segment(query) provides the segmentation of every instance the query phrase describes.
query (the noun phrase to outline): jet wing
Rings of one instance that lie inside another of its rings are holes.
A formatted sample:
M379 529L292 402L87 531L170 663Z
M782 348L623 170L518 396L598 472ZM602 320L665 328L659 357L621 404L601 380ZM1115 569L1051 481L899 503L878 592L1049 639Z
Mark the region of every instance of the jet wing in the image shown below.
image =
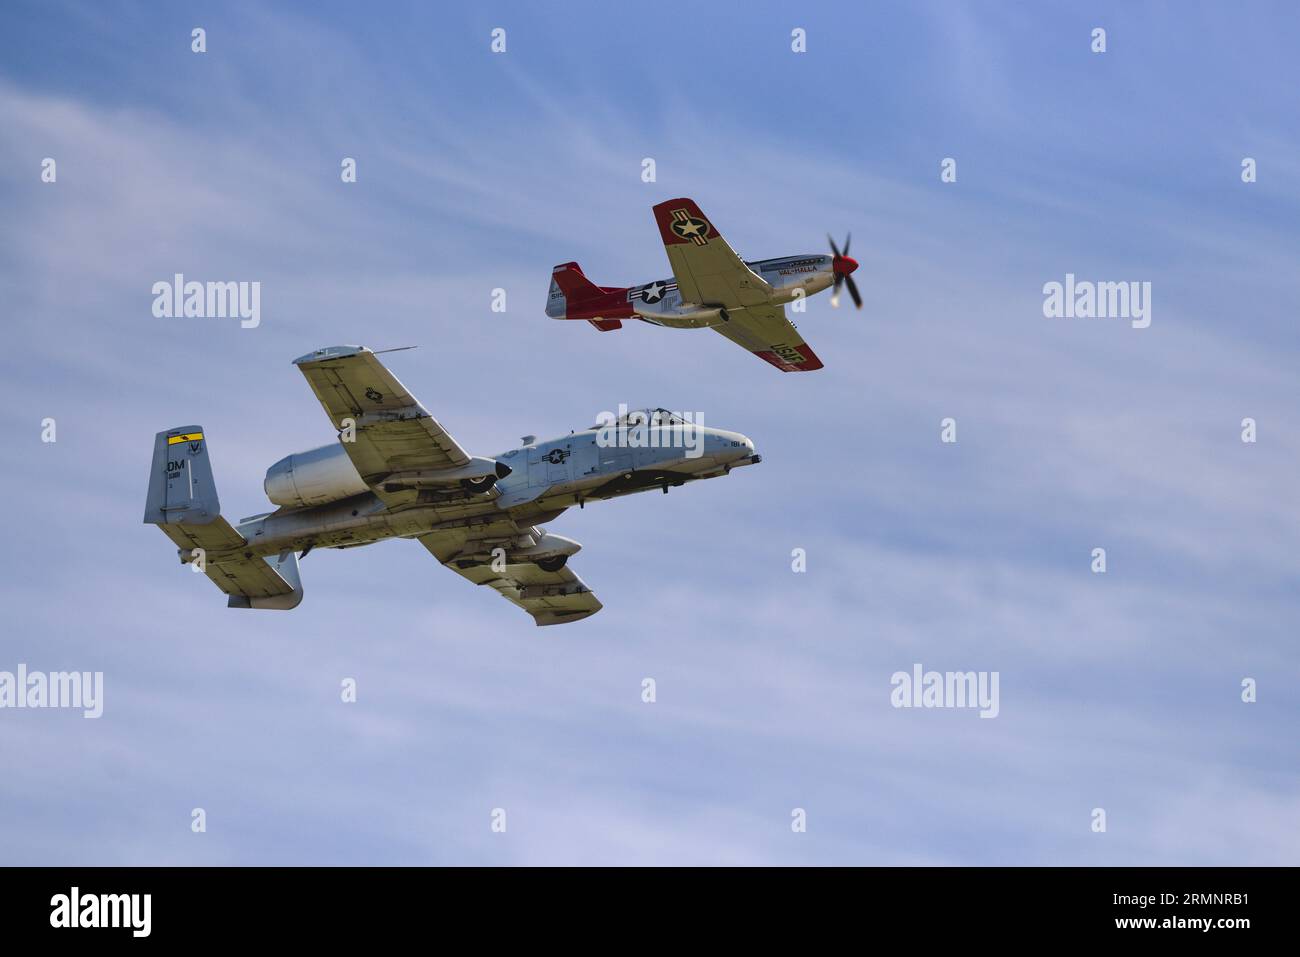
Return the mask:
M717 332L785 372L813 371L823 368L822 362L805 342L785 314L782 306L760 306L729 312L729 320L710 326Z
M772 292L769 284L746 266L691 198L678 198L661 203L653 207L669 261L684 301L733 309L767 302Z
M370 350L357 345L325 348L294 360L337 429L342 433L349 418L355 426L355 440L342 443L358 473L386 502L391 496L376 487L391 473L449 469L469 465L471 458Z
M603 607L581 579L566 566L549 573L531 562L507 562L501 571L494 570L490 556L492 547L510 547L505 541L527 536L538 540L544 531L530 526L519 526L511 522L500 522L488 527L439 529L417 537L439 562L475 584L490 586L532 616L539 627L582 619L596 613Z
M246 543L224 518L219 517L209 524L197 525L170 524L158 526L189 559L197 549L216 554L205 555L201 567L204 573L229 599L230 607L294 608L301 601L302 591L297 569L296 553L290 551L276 558L247 557L242 553L229 551Z

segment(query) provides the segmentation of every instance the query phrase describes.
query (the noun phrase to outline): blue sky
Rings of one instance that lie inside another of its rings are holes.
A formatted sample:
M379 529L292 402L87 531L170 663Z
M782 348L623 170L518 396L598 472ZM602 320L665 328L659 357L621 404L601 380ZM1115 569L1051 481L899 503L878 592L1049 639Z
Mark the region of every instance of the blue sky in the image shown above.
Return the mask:
M481 4L472 9L331 4L9 4L0 16L0 284L6 305L4 485L12 509L3 557L0 669L103 670L105 715L0 710L0 863L96 864L779 863L794 864L1296 864L1297 764L1297 399L1300 177L1294 7L1286 4L944 4L781 4ZM606 605L593 619L549 630L445 571L410 541L311 555L302 564L307 599L291 614L228 611L214 586L177 565L171 543L141 521L153 433L193 421L206 427L224 510L232 519L265 510L261 476L283 454L330 441L332 430L291 359L332 343L419 347L389 365L464 446L482 455L587 425L622 402L689 410L753 438L765 461L720 481L602 504L549 523L586 546L573 564ZM814 251L851 229L866 307L856 314L815 297L798 323L827 368L784 376L711 333L629 326L611 335L543 316L550 266L572 259L608 286L668 275L649 206L691 195L747 259ZM928 669L999 671L1001 715L892 709L889 676L918 662ZM262 323L153 318L151 285L174 275L262 282ZM1043 318L1042 286L1065 276L1152 282L1153 324ZM358 183L340 183L341 157L358 159ZM957 444L939 443L941 418L958 420ZM1107 28L1108 52L1089 52L1093 27ZM44 156L58 160L58 183L39 181ZM492 28L507 29L507 53L488 51ZM939 182L942 158L958 160L957 183ZM190 52L192 27L206 28L208 53ZM1241 183L1242 157L1257 159L1258 183ZM792 28L807 29L808 53L790 52ZM58 420L58 442L40 442L42 418ZM791 809L807 810L808 833L791 833ZM1239 441L1245 416L1258 421L1258 443ZM791 549L807 550L808 572L791 573ZM507 833L490 832L492 808L507 810ZM1242 678L1258 681L1259 701L1240 701ZM1089 571L1097 546L1108 549L1107 574ZM207 833L190 832L193 807L206 809ZM346 677L358 681L358 703L339 701ZM507 313L489 311L495 287L507 289ZM658 182L641 182L642 158L656 159ZM641 702L642 678L657 680L658 701Z

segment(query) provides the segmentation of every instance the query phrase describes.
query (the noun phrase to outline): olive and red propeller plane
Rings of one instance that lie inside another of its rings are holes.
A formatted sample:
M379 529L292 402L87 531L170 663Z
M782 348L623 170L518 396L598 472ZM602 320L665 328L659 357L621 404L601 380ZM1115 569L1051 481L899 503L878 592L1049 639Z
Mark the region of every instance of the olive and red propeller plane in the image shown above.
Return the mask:
M621 329L623 319L638 319L652 324L676 328L711 328L784 372L814 371L824 366L784 313L784 304L833 287L831 303L837 307L840 288L846 285L856 308L863 303L852 276L859 264L848 255L851 238L847 238L842 252L828 235L832 254L798 255L750 262L742 261L692 199L682 198L664 201L653 208L674 277L629 287L601 287L589 281L576 261L554 267L546 313L552 318L586 320L602 332Z

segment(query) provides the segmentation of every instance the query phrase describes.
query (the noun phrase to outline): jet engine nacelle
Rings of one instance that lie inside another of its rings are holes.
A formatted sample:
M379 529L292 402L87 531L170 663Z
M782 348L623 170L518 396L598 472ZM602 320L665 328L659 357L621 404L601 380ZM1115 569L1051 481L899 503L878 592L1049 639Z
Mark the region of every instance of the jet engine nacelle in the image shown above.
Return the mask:
M263 484L269 501L277 505L299 508L327 504L368 491L369 487L358 474L342 443L336 443L285 457L268 469ZM464 466L438 470L428 470L394 473L385 477L382 484L386 491L409 489L460 487L469 492L487 491L499 479L511 473L509 466L492 459L475 456Z
M264 489L269 500L276 505L292 507L305 507L325 504L365 492L369 489L356 470L342 445L337 443L286 456L268 469L264 482Z

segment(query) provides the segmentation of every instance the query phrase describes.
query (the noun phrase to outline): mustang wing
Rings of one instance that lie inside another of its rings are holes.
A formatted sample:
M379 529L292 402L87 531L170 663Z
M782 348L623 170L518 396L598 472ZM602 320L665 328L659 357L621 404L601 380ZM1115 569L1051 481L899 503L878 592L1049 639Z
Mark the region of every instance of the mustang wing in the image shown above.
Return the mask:
M813 371L823 368L822 362L805 342L785 315L783 306L760 306L730 312L730 320L709 327L785 372Z
M295 360L337 430L343 432L348 418L355 426L355 441L342 443L358 473L386 501L393 497L412 493L384 493L378 486L388 474L424 470L442 470L469 465L470 457L370 350L356 345L324 348Z
M603 606L580 578L566 566L554 572L547 572L531 562L507 562L500 572L493 569L491 554L493 547L507 548L520 538L540 539L544 531L530 526L519 526L507 519L485 527L440 529L417 537L439 562L475 584L488 585L532 616L538 626L558 624L585 618L600 610Z
M681 198L660 203L653 208L669 261L684 301L733 309L767 302L771 292L769 284L746 266L691 199Z

